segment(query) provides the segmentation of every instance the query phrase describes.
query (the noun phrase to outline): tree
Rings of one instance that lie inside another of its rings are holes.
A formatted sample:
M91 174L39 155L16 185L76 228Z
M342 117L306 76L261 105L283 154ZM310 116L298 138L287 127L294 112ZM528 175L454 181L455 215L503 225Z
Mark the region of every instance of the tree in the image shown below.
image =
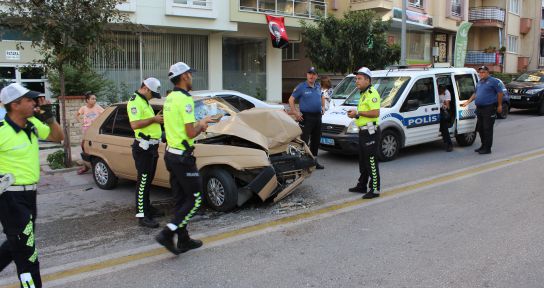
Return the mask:
M118 10L115 6L125 1L119 0L34 0L30 1L11 0L4 1L5 9L0 15L0 25L15 27L21 30L32 39L32 47L38 50L43 58L34 60L38 63L43 64L46 68L57 72L60 84L60 100L62 108L61 115L63 128L65 135L64 148L66 167L71 167L71 154L69 126L66 117L65 98L65 68L67 64L82 70L88 68L88 59L89 51L108 45L112 40L110 27L111 23L128 24L127 17Z
M315 24L301 21L303 29L302 34L306 53L315 66L326 71L345 74L364 66L373 70L383 68L396 62L400 59L400 47L396 45L388 45L386 36L391 23L379 20L373 11L351 11L344 14L344 18L337 18L333 16L316 20Z

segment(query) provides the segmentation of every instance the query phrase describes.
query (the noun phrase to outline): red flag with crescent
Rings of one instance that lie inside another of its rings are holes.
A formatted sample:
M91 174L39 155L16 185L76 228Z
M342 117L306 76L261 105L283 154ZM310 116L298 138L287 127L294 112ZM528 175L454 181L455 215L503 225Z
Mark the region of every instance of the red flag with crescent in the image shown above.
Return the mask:
M273 47L282 49L289 47L289 42L284 23L284 17L278 17L269 15L265 15L267 20L269 30Z

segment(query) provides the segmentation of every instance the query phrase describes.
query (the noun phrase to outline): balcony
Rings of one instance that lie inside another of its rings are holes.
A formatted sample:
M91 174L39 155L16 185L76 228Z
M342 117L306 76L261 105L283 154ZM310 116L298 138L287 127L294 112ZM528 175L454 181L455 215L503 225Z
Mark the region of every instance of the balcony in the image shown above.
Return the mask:
M505 12L503 9L496 7L474 7L469 9L469 21L472 22L475 27L492 27L503 28L505 19Z
M313 19L319 17L327 17L327 4L325 0L239 0L239 5L240 11L247 12L263 13L280 16L284 16Z
M528 18L521 18L520 21L520 32L521 34L525 34L529 33L530 30L532 25L532 19Z
M389 11L393 9L394 8L393 1L391 0L350 0L350 7L352 11L365 10L372 9L378 11Z
M487 53L480 51L467 51L465 63L467 67L471 67L476 68L482 65L485 65L489 67L490 71L495 72L502 72L503 55L497 52Z

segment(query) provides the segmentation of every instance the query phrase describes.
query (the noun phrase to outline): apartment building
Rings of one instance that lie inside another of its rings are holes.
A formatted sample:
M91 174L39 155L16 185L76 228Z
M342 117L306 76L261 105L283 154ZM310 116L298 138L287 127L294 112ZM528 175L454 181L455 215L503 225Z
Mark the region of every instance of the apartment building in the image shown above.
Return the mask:
M544 3L540 0L470 0L469 20L473 25L469 34L466 65L474 67L485 65L489 66L492 71L508 73L515 73L538 68L540 59L542 7Z
M272 47L265 14L284 16L287 33L292 42L301 42L300 20L310 21L318 17L327 15L329 8L328 0L146 0L127 0L117 8L127 14L132 22L138 24L136 31L116 31L115 36L121 49L108 57L99 52L91 56L93 67L128 92L138 88L143 78L153 76L160 79L164 90L172 88L167 76L170 65L178 61L184 61L197 70L194 76L194 89L230 89L237 90L268 101L277 102L281 101L282 85L282 54L286 51ZM29 42L15 31L13 35L5 34L0 42L0 49L6 50L0 59L1 78L23 81L26 76L18 72L17 67L30 63L39 56L33 49L15 50L16 43L22 43L28 47ZM46 81L42 73L39 79L45 87Z

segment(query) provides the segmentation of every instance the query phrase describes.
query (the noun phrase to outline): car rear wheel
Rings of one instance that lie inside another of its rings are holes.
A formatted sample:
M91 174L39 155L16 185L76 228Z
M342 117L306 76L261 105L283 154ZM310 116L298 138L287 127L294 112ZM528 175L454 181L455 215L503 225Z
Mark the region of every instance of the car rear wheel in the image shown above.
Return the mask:
M542 99L538 110L538 115L543 116L544 116L544 99Z
M394 160L398 155L401 147L400 140L400 136L395 132L391 130L386 130L381 133L381 137L379 143L379 152L378 150L380 160L384 162Z
M502 112L498 114L497 115L499 119L506 119L508 116L510 107L509 106L507 103L503 103L502 108Z
M92 168L93 176L94 180L98 187L105 190L109 190L114 188L117 184L118 179L109 167L105 162L105 161L99 158L95 158L92 162Z
M226 212L235 208L238 200L238 194L236 184L232 175L226 170L219 168L215 168L204 172L204 186L206 203L211 208L217 211Z
M456 134L455 138L459 146L471 146L474 142L476 138L476 132L469 132L471 133L460 134Z

